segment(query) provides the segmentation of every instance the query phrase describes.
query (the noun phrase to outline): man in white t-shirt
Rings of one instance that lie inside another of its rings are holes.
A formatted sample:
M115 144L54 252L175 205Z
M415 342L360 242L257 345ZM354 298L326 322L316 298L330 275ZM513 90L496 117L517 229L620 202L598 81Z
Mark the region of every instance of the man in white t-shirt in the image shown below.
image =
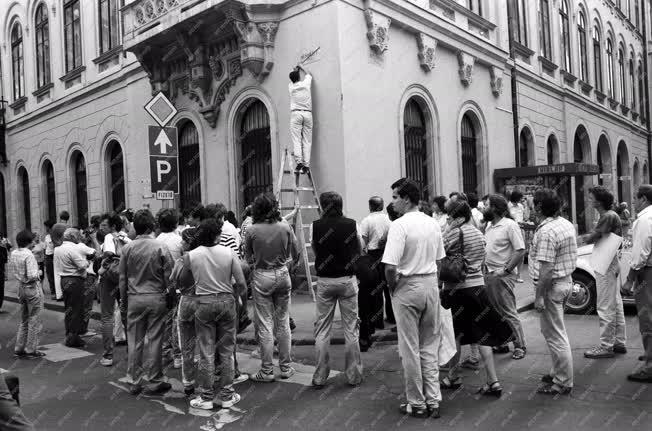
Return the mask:
M403 178L392 184L393 207L402 216L393 222L390 227L382 261L385 265L385 276L392 295L392 303L398 331L398 345L405 376L405 388L407 403L399 405L401 413L417 417L439 417L439 403L442 399L439 385L438 352L441 337L440 310L437 274L437 262L445 256L442 234L439 225L436 220L419 211L420 189L414 181Z
M290 122L290 134L293 145L293 154L296 161L296 173L307 173L309 169L312 141L312 131L313 125L311 92L312 74L304 69L298 65L289 75L291 83L288 85L290 96L290 107L291 111ZM303 72L304 78L301 80L301 72Z

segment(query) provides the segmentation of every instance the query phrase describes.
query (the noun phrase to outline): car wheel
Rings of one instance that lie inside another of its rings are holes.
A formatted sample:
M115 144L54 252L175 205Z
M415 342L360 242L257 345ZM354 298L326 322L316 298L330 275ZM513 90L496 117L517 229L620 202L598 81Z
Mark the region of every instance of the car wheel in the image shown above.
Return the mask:
M596 300L595 280L586 274L582 273L576 273L572 275L573 283L571 291L565 305L565 312L573 314L591 314L595 312Z

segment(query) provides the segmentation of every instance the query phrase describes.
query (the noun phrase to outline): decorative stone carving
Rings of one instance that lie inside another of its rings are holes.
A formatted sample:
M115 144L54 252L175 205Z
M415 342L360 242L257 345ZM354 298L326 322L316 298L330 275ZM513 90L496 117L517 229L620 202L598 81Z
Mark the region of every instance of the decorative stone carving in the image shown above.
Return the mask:
M427 35L423 33L418 33L417 36L418 56L421 66L424 71L428 72L434 69L436 65L436 54L437 40L432 37Z
M468 86L472 82L473 68L474 70L475 57L469 54L462 51L458 51L457 57L458 59L459 69L458 73L461 81L464 86Z
M366 9L364 13L368 30L366 35L371 49L377 54L383 54L388 49L389 37L389 30L392 19L369 9Z
M490 69L490 76L491 80L490 80L492 92L497 98L501 95L503 87L503 78L504 70L493 65Z
M263 77L268 74L273 66L273 56L274 40L278 25L276 22L269 22L261 23L234 21L234 29L240 40L240 53L242 66L248 69L257 77Z
M275 36L278 29L278 23L274 22L267 22L258 24L258 29L263 39L264 53L264 61L265 61L263 70L261 75L267 75L271 70L274 64L273 57Z

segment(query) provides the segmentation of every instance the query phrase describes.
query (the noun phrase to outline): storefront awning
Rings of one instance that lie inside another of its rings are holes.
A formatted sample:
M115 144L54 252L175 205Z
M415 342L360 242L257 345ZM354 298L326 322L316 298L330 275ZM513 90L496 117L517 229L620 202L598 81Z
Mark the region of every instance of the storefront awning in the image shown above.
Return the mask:
M590 175L595 175L599 174L599 165L580 163L564 163L562 164L544 165L512 168L496 169L494 172L494 179L530 177L541 176L567 176Z

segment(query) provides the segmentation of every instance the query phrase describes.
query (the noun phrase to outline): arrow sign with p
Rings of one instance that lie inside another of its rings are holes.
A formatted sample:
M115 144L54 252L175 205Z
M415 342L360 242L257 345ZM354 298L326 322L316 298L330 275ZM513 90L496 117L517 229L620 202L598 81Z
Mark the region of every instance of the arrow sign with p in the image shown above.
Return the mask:
M149 126L149 148L150 156L160 156L177 157L178 153L178 149L177 128L173 127L167 127L163 128L156 126Z
M156 193L161 191L179 193L178 168L178 149L177 128L173 127L167 127L149 126L148 134L149 140L151 188L152 193Z

